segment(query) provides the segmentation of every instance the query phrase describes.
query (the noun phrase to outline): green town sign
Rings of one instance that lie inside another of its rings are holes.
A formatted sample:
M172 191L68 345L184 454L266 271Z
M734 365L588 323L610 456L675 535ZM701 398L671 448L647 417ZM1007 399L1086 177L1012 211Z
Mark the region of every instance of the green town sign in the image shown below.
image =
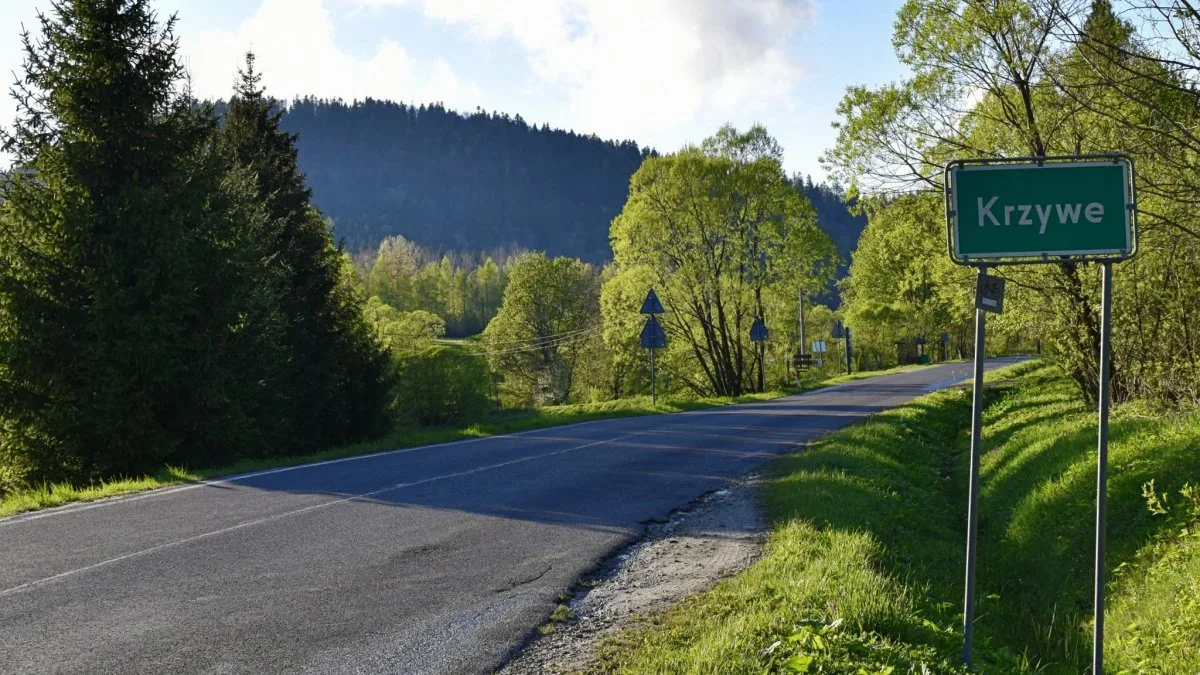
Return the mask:
M982 400L986 312L1002 312L1004 279L988 274L989 267L1012 264L1094 260L1101 263L1101 301L1098 414L1096 539L1093 611L1093 673L1103 673L1104 594L1108 432L1111 340L1112 264L1133 256L1136 250L1134 179L1132 162L1121 154L1063 157L967 159L950 162L946 168L946 204L949 254L954 263L977 266L974 365L965 573L963 663L971 664L975 601L975 564L978 529L979 473L982 450Z
M1001 160L952 162L947 168L947 209L951 258L956 262L970 265L1003 259L1010 263L1094 259L1122 260L1134 254L1136 243L1133 214L1132 168L1130 162L1120 155L1081 161L1032 160L1005 162Z

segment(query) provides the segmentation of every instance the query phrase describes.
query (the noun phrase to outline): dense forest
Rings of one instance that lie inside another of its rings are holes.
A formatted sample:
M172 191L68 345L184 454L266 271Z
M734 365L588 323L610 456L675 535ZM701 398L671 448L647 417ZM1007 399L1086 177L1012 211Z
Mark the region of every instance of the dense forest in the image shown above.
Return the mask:
M349 260L335 245L298 168L293 136L280 129L275 103L264 95L252 56L248 55L223 119L188 95L172 19L160 24L147 0L115 2L56 2L34 32L23 35L24 71L14 88L19 116L2 134L15 167L0 185L0 492L62 480L86 482L161 470L164 465L209 466L250 457L305 453L378 435L390 427L388 407L395 370L367 318Z
M611 259L609 225L628 197L629 179L645 158L656 153L631 141L615 142L550 127L530 125L519 116L479 111L466 115L436 105L413 105L369 99L352 103L305 98L286 105L281 127L298 134L299 165L307 176L317 206L334 222L336 235L351 252L376 248L383 239L397 234L427 250L473 251L513 246L600 263ZM847 212L841 190L797 175L791 181L816 207L819 225L833 238L846 264L866 221Z
M867 224L867 216L856 209L856 200L848 197L838 184L814 183L811 176L806 176L803 180L796 174L792 180L793 185L808 199L816 213L818 227L830 237L837 249L838 263L834 277L835 281L843 279L849 274L849 267L861 235ZM840 306L840 293L837 283L830 283L822 292L814 296L815 300L830 307Z
M337 235L350 251L376 247L383 238L398 234L417 244L435 249L480 250L512 245L596 261L609 258L608 225L624 203L629 177L650 152L631 141L613 142L569 131L532 126L518 116L480 111L464 115L437 104L415 106L371 99L349 103L308 98L290 102L281 126L297 134L300 167L306 174L317 205L334 221Z

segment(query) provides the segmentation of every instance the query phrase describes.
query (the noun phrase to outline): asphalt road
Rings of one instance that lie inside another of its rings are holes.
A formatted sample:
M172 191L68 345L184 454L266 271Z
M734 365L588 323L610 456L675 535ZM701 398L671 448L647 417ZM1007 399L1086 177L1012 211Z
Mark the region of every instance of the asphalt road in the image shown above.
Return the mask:
M606 420L492 438L401 450L243 476L0 520L0 672L313 672L447 673L491 671L551 612L557 595L641 532L646 523L778 455L852 421L970 377L968 363L868 379L780 400L682 414Z

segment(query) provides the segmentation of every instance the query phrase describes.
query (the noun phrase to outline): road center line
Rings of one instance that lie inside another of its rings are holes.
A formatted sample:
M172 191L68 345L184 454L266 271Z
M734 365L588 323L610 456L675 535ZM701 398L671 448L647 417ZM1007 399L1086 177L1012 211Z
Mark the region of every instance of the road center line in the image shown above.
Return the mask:
M578 426L625 420L630 418L609 418L611 419L592 420L531 430L395 449L288 466L198 481L186 485L153 489L140 493L103 498L95 501L53 507L40 511L0 518L0 527L45 518L174 494L205 487L233 484L242 481L269 475L342 463L379 458L388 456L495 440L514 438Z
M484 441L518 437L574 427L626 421L640 417L664 417L704 415L720 411L720 407L705 409L632 417L592 420L557 426L412 447L395 449L270 469L206 480L179 486L153 489L140 493L110 497L90 502L63 505L25 514L21 514L0 518L0 527L41 519L164 496L214 485L225 485L263 476L347 462L366 460L400 454L470 444ZM760 402L756 404L781 402L788 399L825 393L844 388L853 390L856 385L863 385L878 378L866 378L837 384L768 401ZM886 377L907 374L897 373Z
M400 483L376 490L358 494L254 520L169 542L119 556L89 565L25 583L0 591L1 597L27 590L57 580L134 558L204 539L320 509L397 490L501 468L529 461L551 457L625 439L645 432L635 432L558 450L532 455L462 471L444 474L406 483Z

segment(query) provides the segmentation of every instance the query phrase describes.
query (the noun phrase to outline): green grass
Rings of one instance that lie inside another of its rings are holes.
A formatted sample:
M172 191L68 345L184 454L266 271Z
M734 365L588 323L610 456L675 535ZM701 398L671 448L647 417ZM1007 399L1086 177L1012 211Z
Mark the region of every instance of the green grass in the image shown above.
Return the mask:
M1106 616L1108 629L1115 635L1106 647L1108 661L1129 672L1162 673L1200 673L1200 514L1196 514L1187 528L1167 532L1159 543L1140 553L1137 562L1121 570L1120 582L1122 590Z
M886 371L859 373L803 382L801 386L738 397L686 398L660 398L657 405L651 403L651 396L640 396L598 403L576 404L533 409L502 410L491 413L483 422L460 428L399 428L379 439L335 448L314 455L246 460L231 465L198 469L166 467L155 475L115 479L85 486L77 486L64 483L46 484L0 496L0 517L82 501L88 501L164 487L180 483L409 447L470 439L604 419L678 412L767 400L844 382L885 374L909 371L929 366L906 366Z
M775 464L761 498L773 528L762 559L744 573L618 636L602 647L595 671L639 673L886 672L960 672L962 582L970 399L963 391L942 391L848 427ZM1051 367L1032 362L990 374L986 400L979 553L976 661L982 672L1081 673L1090 659L1090 613L1093 533L1095 415L1079 402L1072 384ZM1110 672L1200 673L1200 490L1185 500L1179 493L1186 481L1200 486L1200 414L1165 415L1130 407L1116 411L1111 422L1108 563L1110 571L1107 655ZM1141 486L1152 479L1178 503L1166 514L1151 514Z

